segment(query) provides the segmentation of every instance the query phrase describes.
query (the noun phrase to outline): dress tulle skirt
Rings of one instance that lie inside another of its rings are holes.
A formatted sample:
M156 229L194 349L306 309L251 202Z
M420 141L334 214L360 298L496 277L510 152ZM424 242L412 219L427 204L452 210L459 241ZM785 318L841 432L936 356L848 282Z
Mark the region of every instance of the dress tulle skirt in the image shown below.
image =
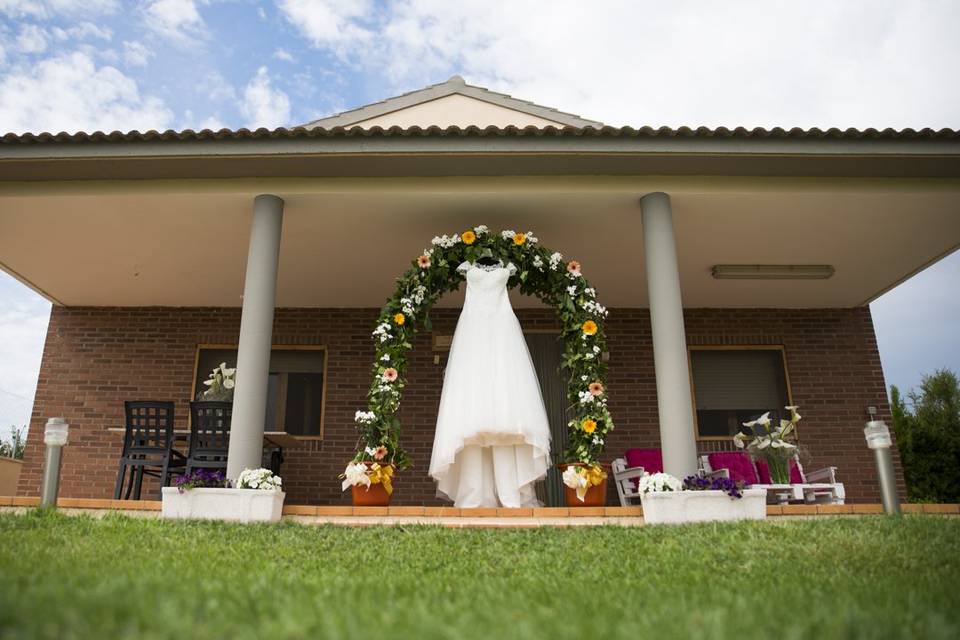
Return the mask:
M503 291L506 308L496 304L484 309L471 308L468 301L458 323L448 358L429 473L437 482L438 495L453 501L457 507L526 507L539 505L535 493L535 483L545 476L549 463L550 430L535 370L520 326Z

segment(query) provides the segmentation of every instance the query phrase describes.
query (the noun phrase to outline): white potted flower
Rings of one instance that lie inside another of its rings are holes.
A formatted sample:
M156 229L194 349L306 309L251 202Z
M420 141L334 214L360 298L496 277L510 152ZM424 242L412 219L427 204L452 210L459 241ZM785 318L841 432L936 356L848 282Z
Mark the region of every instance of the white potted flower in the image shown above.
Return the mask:
M177 519L202 519L244 522L275 522L280 521L285 494L282 490L282 479L266 468L246 469L238 476L235 487L230 488L222 473L200 470L178 478L177 486L162 488L162 514L164 518Z
M643 475L639 481L644 521L648 524L673 524L712 521L760 520L766 518L766 489L744 489L742 484L723 477L708 478L689 476L681 483L677 478L665 473Z

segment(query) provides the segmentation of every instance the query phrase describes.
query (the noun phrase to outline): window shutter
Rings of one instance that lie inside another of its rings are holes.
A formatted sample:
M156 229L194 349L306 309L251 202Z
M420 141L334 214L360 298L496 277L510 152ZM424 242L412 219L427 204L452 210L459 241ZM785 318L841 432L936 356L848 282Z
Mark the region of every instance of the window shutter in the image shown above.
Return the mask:
M762 409L777 410L783 402L785 381L780 350L696 350L691 352L693 367L694 393L698 410L723 410Z

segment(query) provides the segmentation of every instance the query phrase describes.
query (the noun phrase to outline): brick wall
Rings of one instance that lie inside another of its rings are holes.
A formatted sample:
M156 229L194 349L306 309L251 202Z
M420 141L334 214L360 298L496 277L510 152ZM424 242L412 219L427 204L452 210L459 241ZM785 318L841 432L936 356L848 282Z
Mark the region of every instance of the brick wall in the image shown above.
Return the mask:
M72 427L64 457L61 496L104 498L112 495L123 434L106 431L123 424L123 399L176 399L177 427L186 428L197 344L236 344L239 331L239 308L75 308L53 307L19 489L20 495L38 495L41 475L43 423L48 416L64 415ZM865 446L862 431L866 405L878 406L882 418L890 421L885 387L869 308L794 311L693 309L686 312L688 343L709 345L784 345L794 402L802 407L801 441L810 449L812 467L838 466L851 502L879 502L871 453ZM377 312L370 309L278 309L273 343L287 345L326 345L329 359L324 438L286 451L283 473L289 504L347 504L350 493L341 493L336 477L353 453L356 439L353 412L363 407L373 349L369 334ZM608 319L610 407L618 426L608 439L608 457L616 457L629 446L659 446L655 384L648 312L644 309L614 309ZM427 475L445 354L437 366L426 332L415 341L401 413L407 447L415 461L415 468L401 474L397 483L396 504L437 504L432 481ZM553 329L551 311L525 310L518 312L525 329ZM431 315L436 332L448 334L455 328L457 310L435 310ZM145 484L145 498L156 487ZM895 460L902 490L899 458ZM616 500L611 486L610 504Z

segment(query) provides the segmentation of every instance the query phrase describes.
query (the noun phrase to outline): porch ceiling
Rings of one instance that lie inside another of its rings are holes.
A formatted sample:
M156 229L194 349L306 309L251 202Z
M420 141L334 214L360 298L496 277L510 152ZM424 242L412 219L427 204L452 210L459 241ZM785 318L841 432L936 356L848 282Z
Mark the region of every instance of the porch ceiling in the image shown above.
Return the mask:
M546 178L316 179L141 181L40 184L13 183L0 186L0 266L59 304L106 306L240 306L253 195L272 192L286 199L277 304L286 307L378 307L391 292L393 281L434 236L485 223L493 229L533 230L543 244L579 261L608 307L643 307L647 305L638 196L657 189L672 194L684 305L688 307L848 307L862 304L960 246L960 181L949 179L899 179L659 178ZM714 264L831 264L837 272L830 280L796 281L714 280L709 271ZM453 295L441 304L459 305ZM537 302L517 299L519 307Z

